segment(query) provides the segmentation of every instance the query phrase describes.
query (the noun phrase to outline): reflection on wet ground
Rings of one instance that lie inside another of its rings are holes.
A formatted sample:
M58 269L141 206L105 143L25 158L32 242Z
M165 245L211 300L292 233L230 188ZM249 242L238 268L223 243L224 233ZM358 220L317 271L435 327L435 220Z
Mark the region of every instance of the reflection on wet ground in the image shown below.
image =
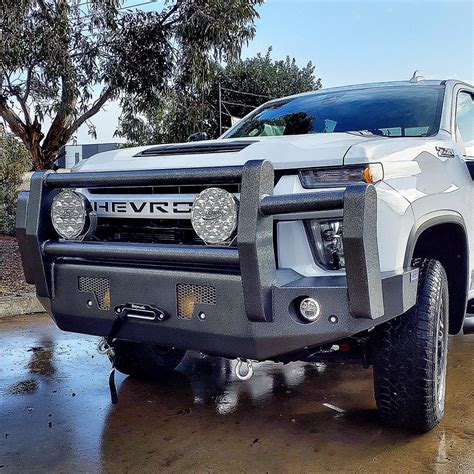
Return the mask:
M452 338L450 348L447 415L444 423L431 432L422 436L380 426L377 421L372 392L372 373L356 366L295 363L286 365L267 363L258 364L253 378L246 382L237 381L232 372L232 362L191 353L171 376L156 383L142 382L119 376L119 406L110 406L107 382L109 363L95 352L96 338L60 332L46 315L0 319L0 472L48 471L179 472L309 472L333 470L380 472L420 471L474 472L474 335Z

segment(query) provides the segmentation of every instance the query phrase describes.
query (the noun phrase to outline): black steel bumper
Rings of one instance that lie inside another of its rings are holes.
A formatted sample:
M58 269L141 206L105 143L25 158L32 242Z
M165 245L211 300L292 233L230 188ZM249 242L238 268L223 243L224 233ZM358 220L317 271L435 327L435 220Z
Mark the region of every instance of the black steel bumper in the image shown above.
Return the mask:
M417 270L381 275L376 234L377 201L375 187L368 185L354 185L344 189L319 191L298 195L273 196L273 167L267 161L251 161L242 166L202 169L57 174L48 172L33 175L30 193L22 193L18 199L17 232L27 281L36 284L38 297L61 329L99 335L108 335L114 316L114 309L125 304L152 305L161 308L168 317L164 320L129 319L119 334L120 338L179 347L232 357L237 356L255 359L264 359L351 336L403 313L416 302ZM237 248L58 241L49 217L51 201L60 188L161 185L179 183L207 184L241 182L241 192ZM276 269L273 233L273 215L343 208L346 276L314 278L305 278L293 271ZM185 320L177 317L177 285L192 285L214 289L215 299L210 303L196 303L192 317ZM321 305L321 317L314 323L304 323L298 315L297 304L304 297L314 297ZM93 293L85 291L78 284L80 277L108 282L108 305L100 305ZM203 312L206 318L196 317Z

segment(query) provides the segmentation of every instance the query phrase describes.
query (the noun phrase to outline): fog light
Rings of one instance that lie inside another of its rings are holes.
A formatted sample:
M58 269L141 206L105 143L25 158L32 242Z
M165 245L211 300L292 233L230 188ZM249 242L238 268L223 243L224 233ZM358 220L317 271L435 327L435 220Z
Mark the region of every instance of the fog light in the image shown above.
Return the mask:
M85 233L89 214L91 210L90 204L82 194L70 190L60 191L54 198L51 207L51 218L53 226L57 233L64 239L73 240L78 238Z
M319 318L321 311L320 305L315 299L311 298L304 298L300 304L300 312L302 317L308 321L314 322Z
M328 221L322 221L312 220L306 222L306 228L314 257L317 263L324 268L331 270L337 270L345 268L345 263L343 243L343 225L342 220Z
M210 188L201 192L195 199L191 211L191 219L193 227L197 235L207 244L229 244L232 240L236 233L238 217L238 201L232 193L220 188Z

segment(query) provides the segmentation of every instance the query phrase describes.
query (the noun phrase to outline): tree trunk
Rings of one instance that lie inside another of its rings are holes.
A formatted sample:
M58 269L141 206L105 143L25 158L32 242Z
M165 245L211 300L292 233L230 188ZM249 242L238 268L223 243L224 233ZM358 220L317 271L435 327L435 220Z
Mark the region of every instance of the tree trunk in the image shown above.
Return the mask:
M33 164L33 168L35 171L52 169L53 165L53 161L50 156L44 152L44 150L41 145L41 142L44 136L41 130L41 125L35 116L35 121L29 129L28 138L27 137L28 143L25 143L31 155Z
M39 142L35 142L37 143L32 143L28 144L28 149L32 158L33 169L36 171L41 170L46 170L52 168L52 164L48 163L48 162L45 158L44 154Z

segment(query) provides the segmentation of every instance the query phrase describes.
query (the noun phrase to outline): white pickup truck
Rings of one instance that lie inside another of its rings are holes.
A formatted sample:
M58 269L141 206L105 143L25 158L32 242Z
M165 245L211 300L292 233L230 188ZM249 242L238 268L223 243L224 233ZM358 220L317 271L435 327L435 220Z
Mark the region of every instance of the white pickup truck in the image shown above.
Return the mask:
M19 196L17 230L27 281L35 284L40 301L61 329L106 337L102 347L122 373L148 377L178 366L187 349L237 359L236 372L242 380L251 375L253 361L358 361L374 368L375 398L383 421L423 431L433 428L444 416L448 335L461 332L468 302L474 296L472 251L474 243L474 143L474 87L456 80L430 81L414 79L410 81L335 88L271 101L251 113L218 140L135 148L103 153L84 161L70 174L47 172L34 174L30 191Z

